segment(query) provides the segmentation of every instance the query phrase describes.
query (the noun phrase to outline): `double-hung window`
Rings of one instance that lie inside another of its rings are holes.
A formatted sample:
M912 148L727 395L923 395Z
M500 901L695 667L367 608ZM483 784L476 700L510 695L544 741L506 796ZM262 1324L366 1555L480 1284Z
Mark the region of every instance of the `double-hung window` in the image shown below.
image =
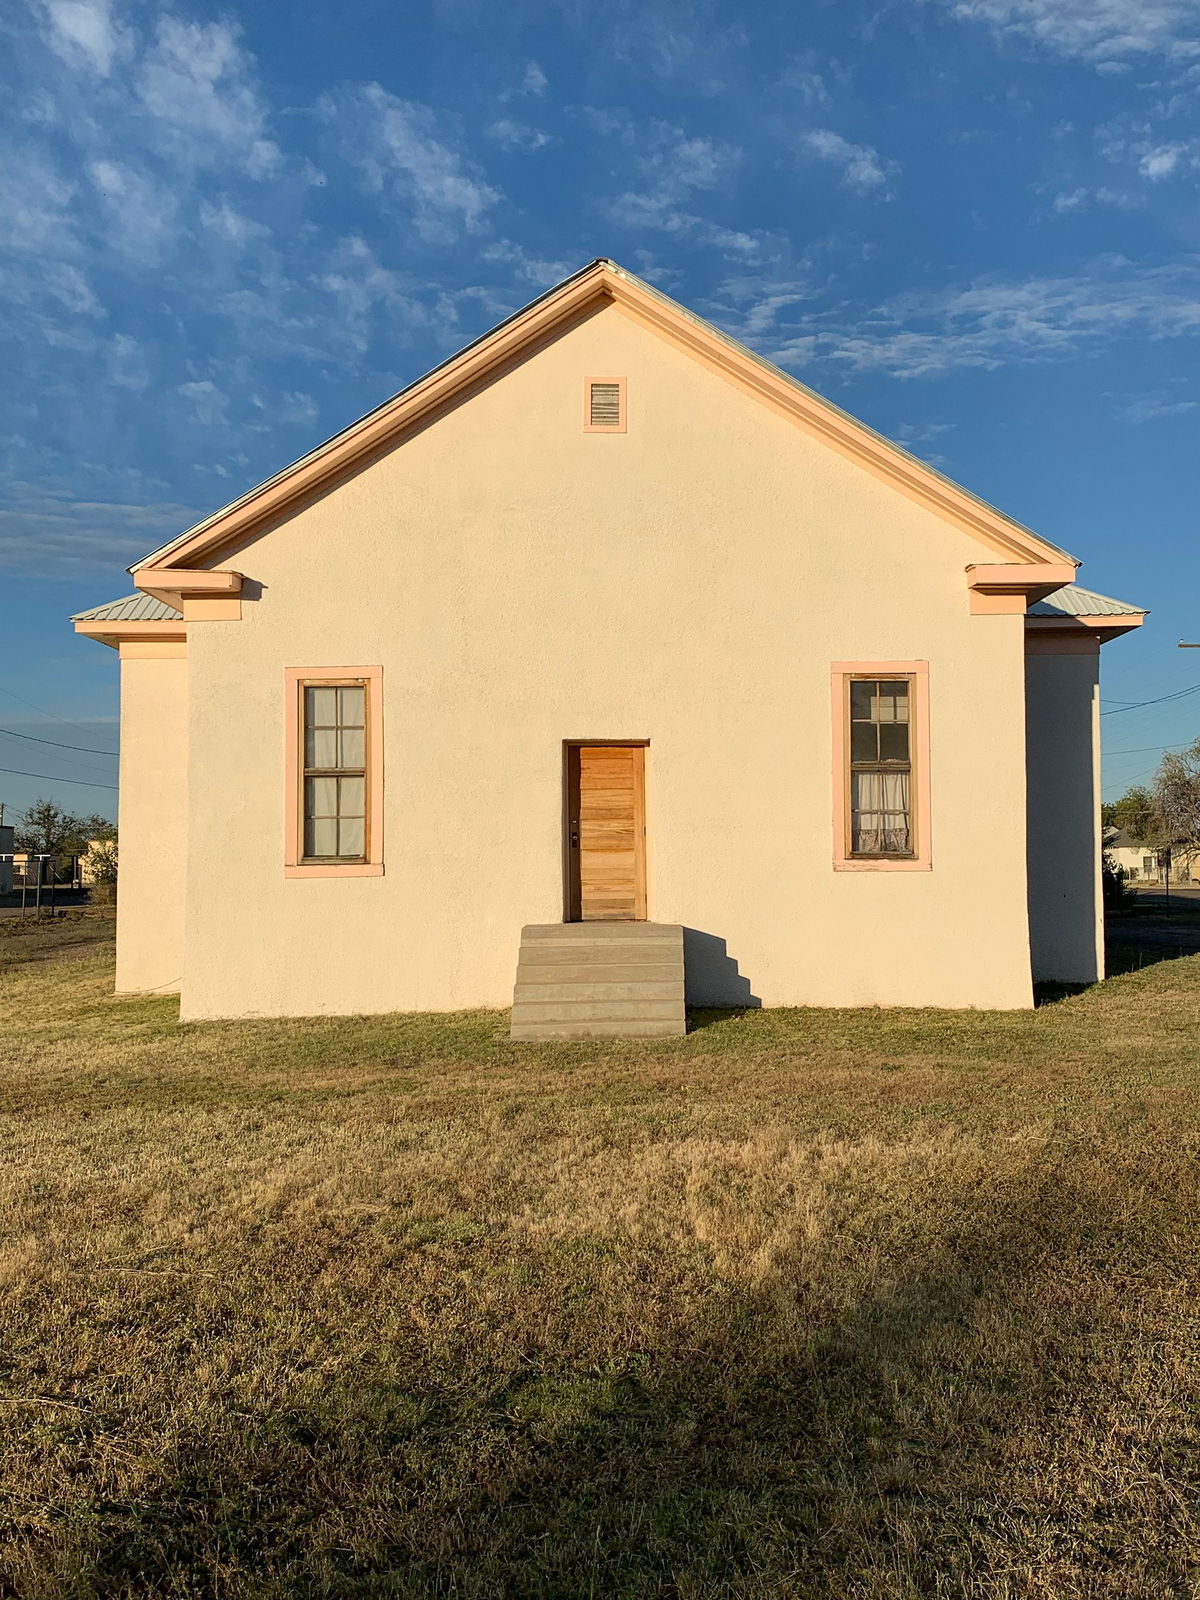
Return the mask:
M834 868L927 868L931 865L929 817L928 670L926 662L834 663L832 676L834 728Z
M305 862L361 862L366 860L366 767L367 761L366 684L308 684L304 685L303 858Z
M909 857L913 856L912 700L910 679L852 678L848 682L850 754L849 811L849 855L856 857Z
M285 874L302 877L378 875L382 873L382 668L288 669L287 793Z

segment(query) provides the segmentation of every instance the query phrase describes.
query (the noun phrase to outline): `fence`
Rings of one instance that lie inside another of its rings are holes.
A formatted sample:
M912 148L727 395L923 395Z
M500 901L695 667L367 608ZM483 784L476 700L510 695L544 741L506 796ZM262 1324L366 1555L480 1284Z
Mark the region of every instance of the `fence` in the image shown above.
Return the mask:
M29 914L39 915L44 911L54 912L59 891L77 891L81 886L80 862L78 857L58 858L47 855L27 855L0 854L0 893L21 893L20 908L22 916Z

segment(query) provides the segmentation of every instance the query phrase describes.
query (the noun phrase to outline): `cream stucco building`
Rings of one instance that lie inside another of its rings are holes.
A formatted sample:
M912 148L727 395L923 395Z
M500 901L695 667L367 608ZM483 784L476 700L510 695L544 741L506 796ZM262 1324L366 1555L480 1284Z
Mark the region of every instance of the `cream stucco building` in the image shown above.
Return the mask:
M1089 980L1101 975L1097 713L1099 644L1141 622L1141 611L1075 588L1076 561L903 452L612 263L596 261L324 446L135 566L136 594L77 617L77 630L120 648L122 683L121 873L117 986L122 991L179 991L186 1019L507 1006L523 934L603 921L620 948L634 924L681 929L690 1003L1028 1007L1036 978Z

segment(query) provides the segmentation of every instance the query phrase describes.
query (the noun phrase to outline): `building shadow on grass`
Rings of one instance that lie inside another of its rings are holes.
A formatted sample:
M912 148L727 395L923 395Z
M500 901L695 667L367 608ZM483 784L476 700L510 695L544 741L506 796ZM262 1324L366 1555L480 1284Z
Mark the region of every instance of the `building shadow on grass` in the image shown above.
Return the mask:
M1105 921L1105 977L1112 978L1200 954L1200 901L1181 899L1174 905L1142 895L1129 909L1108 912ZM1035 1005L1042 1007L1082 993L1094 985L1081 982L1043 982L1035 984Z
M1048 1169L998 1190L948 1189L926 1250L882 1240L864 1255L835 1238L822 1243L861 1289L842 1303L834 1270L797 1239L760 1274L711 1272L706 1293L680 1291L635 1343L583 1337L590 1296L604 1294L603 1263L578 1275L576 1311L561 1306L513 1369L484 1376L443 1367L423 1384L410 1363L407 1381L386 1382L378 1369L325 1388L316 1403L180 1442L181 1476L124 1507L108 1502L77 1522L57 1567L78 1575L81 1593L355 1597L432 1596L471 1600L574 1600L578 1597L830 1600L1002 1595L1125 1597L1185 1593L1185 1503L1168 1467L1141 1465L1144 1441L1127 1444L1133 1492L1116 1480L1104 1382L1139 1363L1135 1302L1147 1284L1144 1240L1135 1237L1146 1175L1099 1172L1085 1182ZM1012 1573L1038 1574L1032 1588L1012 1588Z

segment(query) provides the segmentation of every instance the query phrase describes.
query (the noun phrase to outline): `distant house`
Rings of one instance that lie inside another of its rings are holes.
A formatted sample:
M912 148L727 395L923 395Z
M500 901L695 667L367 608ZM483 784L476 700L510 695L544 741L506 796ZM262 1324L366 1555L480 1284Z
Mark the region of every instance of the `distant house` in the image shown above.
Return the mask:
M612 261L580 271L324 445L135 565L137 593L78 615L76 629L121 650L122 766L118 988L181 992L185 1018L429 1010L507 1005L521 953L526 1027L579 1033L621 1022L678 1028L684 1002L783 1005L1030 1006L1034 978L1093 980L1102 973L1097 734L1099 646L1143 622L1142 609L1075 587L1076 560L890 443Z
M1163 866L1158 849L1135 841L1124 830L1108 829L1104 836L1104 849L1125 872L1128 883L1159 883L1163 882ZM1200 856L1175 851L1171 861L1170 882L1182 884L1200 881Z
M1108 829L1104 835L1104 848L1118 866L1122 868L1129 882L1159 881L1160 873L1157 848L1134 841L1124 830Z

